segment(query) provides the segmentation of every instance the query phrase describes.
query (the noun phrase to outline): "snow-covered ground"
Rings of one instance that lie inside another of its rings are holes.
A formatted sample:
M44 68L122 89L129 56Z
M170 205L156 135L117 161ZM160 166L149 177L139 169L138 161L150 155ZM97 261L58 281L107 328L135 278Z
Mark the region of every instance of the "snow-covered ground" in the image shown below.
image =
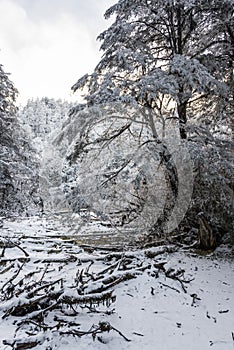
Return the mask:
M145 264L151 264L150 268L141 273L134 279L120 283L114 288L115 302L108 306L100 305L96 308L96 312L91 312L86 308L80 308L77 314L60 315L56 310L49 312L46 319L47 325L53 325L56 317L62 317L74 322L79 331L88 331L93 324L98 325L100 321L107 321L114 329L102 333L94 340L90 334L80 337L75 337L71 335L61 335L56 329L37 332L37 340L41 337L44 341L41 345L37 345L34 349L57 349L64 350L85 349L96 350L111 349L151 350L158 349L162 350L201 349L234 350L234 260L227 256L225 249L220 250L219 259L216 255L198 256L191 252L177 251L170 253L164 253L157 256L157 263L168 261L164 266L168 271L170 267L185 270L185 278L192 282L184 284L185 289L177 280L167 278L165 274L160 272L156 277L152 260L140 251L133 253L139 256L139 261ZM38 279L42 278L46 265L48 275L51 279L64 278L67 285L71 285L79 265L75 259L60 266L56 261L65 261L72 256L77 258L87 267L90 260L95 261L89 269L93 274L106 268L106 261L102 259L104 252L97 250L92 251L81 249L79 243L85 243L86 235L75 230L76 225L65 221L42 218L29 218L27 219L3 220L3 224L0 230L0 238L2 254L0 250L0 291L4 291L3 286L16 272L20 264L24 264L21 271L24 275L37 271ZM7 350L12 348L8 345L4 345L3 340L13 340L15 336L20 337L30 335L30 329L19 330L19 321L27 317L14 316L10 315L0 320L0 349ZM0 308L0 318L4 315L10 304L16 300L12 299L7 301L2 300ZM101 233L106 240L111 240L111 233L107 229ZM101 228L96 224L89 234L93 235ZM4 250L5 241L12 244ZM131 341L127 341L115 329L119 331ZM16 276L14 283L18 280ZM88 240L89 244L92 236Z

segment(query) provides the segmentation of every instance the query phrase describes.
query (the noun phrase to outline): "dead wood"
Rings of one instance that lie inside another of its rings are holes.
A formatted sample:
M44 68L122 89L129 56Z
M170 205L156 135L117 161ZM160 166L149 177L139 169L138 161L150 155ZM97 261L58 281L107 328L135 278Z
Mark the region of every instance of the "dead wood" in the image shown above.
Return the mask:
M81 244L80 247L84 249L84 250L90 252L97 251L101 250L99 251L105 251L109 252L107 251L114 252L121 252L123 250L123 246L97 246L85 244Z
M178 293L180 293L180 291L176 288L164 283L160 282L158 283L163 286L171 289L177 292Z
M169 268L165 273L166 277L174 280L178 281L180 284L184 293L187 293L187 290L184 284L187 283L191 282L191 280L189 280L181 279L180 276L183 276L185 271L181 269L175 270L173 268Z
M13 341L3 340L3 344L12 347L13 350L25 350L30 349L36 347L36 346L41 344L41 341L37 340L33 341L32 340L24 341L17 340Z
M69 263L75 262L80 259L79 258L73 255L70 255L70 256L62 258L49 258L42 260L42 263L66 263L64 264Z
M100 322L87 331L79 331L79 314L82 308L91 313L99 313L109 315L115 311L109 309L110 305L115 302L114 288L120 284L136 277L146 271L152 276L158 277L160 272L170 279L178 281L181 285L182 289L186 292L185 284L191 281L184 278L184 270L166 269L166 260L161 259L177 249L174 244L160 246L154 242L151 248L145 246L140 250L133 250L125 251L113 248L85 246L84 249L94 248L99 252L85 257L80 257L71 251L62 258L52 256L45 259L32 260L29 256L11 259L6 258L7 254L0 259L3 263L10 264L1 271L3 276L5 272L12 271L12 277L2 285L3 294L2 301L3 319L13 316L18 317L16 336L10 343L7 339L5 344L19 350L29 349L35 346L43 344L45 339L40 338L40 333L47 332L57 332L61 335L69 335L76 336L91 335L95 340L101 333L112 331L116 332L127 341L131 341L123 333L107 322ZM67 277L61 278L60 271L71 271L74 267L74 277L71 281ZM94 273L93 265L96 261L105 266L98 272ZM27 336L23 339L17 339L17 331L23 331ZM28 262L32 263L37 268L28 270L23 266ZM158 282L163 286L174 290L180 294L180 290L167 284ZM53 323L48 316L53 309ZM19 258L23 262L19 266ZM50 272L55 271L55 276ZM73 319L68 319L73 314ZM42 275L36 276L37 272Z
M27 258L28 256L29 258L29 254L25 251L27 250L24 249L18 244L14 242L9 239L8 238L8 243L9 243L14 246L21 250Z
M75 295L64 292L59 298L58 301L60 303L64 303L70 305L89 304L96 304L105 303L109 305L110 303L114 301L116 297L114 296L113 295L113 289L109 291L100 293L91 293L83 295Z
M7 285L11 285L12 283L17 277L23 268L24 264L24 263L21 265L20 266L15 274L6 282L4 284L1 289L2 293Z
M87 331L76 330L62 331L59 333L62 335L71 335L81 337L87 335L92 335L94 341L98 333L99 334L104 332L108 332L108 333L112 330L116 332L128 342L132 341L126 337L123 333L116 328L112 326L109 322L104 321L100 321L98 325L94 325Z

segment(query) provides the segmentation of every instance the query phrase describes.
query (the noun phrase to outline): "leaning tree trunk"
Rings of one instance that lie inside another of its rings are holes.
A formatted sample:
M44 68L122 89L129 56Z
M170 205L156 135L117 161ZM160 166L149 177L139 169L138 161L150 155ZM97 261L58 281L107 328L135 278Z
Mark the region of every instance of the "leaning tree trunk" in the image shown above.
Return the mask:
M168 191L166 199L164 208L162 213L159 217L156 224L153 227L151 231L155 234L164 235L166 234L165 227L166 224L169 220L176 203L178 195L178 177L176 165L174 162L173 158L165 144L161 144L161 150L160 154L161 160L161 166L165 166L165 177L168 187Z
M176 203L178 195L178 176L177 172L176 165L173 160L173 158L168 149L167 145L160 140L157 132L153 116L153 110L150 105L147 109L148 113L144 114L146 121L148 122L152 132L152 134L159 149L160 162L160 166L165 166L165 177L169 190L167 196L166 201L163 212L159 217L157 221L150 230L150 234L154 235L159 234L159 235L164 234L164 229L165 225L168 221Z

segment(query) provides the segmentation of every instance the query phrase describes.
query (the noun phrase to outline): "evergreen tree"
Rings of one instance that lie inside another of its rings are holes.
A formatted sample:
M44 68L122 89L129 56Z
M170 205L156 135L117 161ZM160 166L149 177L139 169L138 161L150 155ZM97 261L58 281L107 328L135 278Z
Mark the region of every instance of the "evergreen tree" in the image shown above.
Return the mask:
M41 201L38 192L38 173L36 157L35 153L30 146L30 142L25 131L18 121L17 108L15 104L17 95L17 91L9 77L4 71L2 65L0 65L0 153L0 215L10 215L21 214L28 215L37 213L41 211Z
M233 113L233 34L234 30L233 15L233 0L120 0L105 13L106 18L115 15L114 23L98 37L102 42L101 48L104 53L102 58L92 74L83 76L72 88L74 92L83 89L86 104L76 106L71 111L71 116L79 126L79 135L72 144L67 154L68 168L74 170L68 180L72 188L71 198L80 193L82 172L89 172L89 180L82 184L84 194L91 188L90 203L95 203L91 193L99 193L99 199L110 208L107 199L116 203L115 194L119 192L121 198L126 203L124 195L129 188L131 198L140 198L138 193L131 191L135 180L124 186L131 177L120 178L132 173L135 165L144 163L142 179L146 178L147 197L143 186L143 203L128 201L140 208L136 214L145 213L144 209L149 201L149 194L158 201L151 201L156 211L160 208L160 199L164 198L163 208L154 228L162 232L175 211L185 213L184 197L188 202L190 190L188 181L193 186L193 176L187 166L189 162L181 151L185 145L195 164L194 182L196 186L187 217L189 223L196 226L198 211L203 210L207 213L215 227L221 226L229 231L230 225L230 210L233 193L232 168L230 161L231 142L222 140L226 131L230 134L230 124L228 117ZM157 197L157 191L162 180L155 184L150 167L159 162L154 173L158 175L163 169L167 185L166 191ZM177 121L181 140L187 138L189 142L182 142L176 145L176 130L169 125ZM168 140L173 132L175 140L174 148L168 149ZM133 157L140 151L142 156L134 159L134 165L127 169ZM96 191L89 185L97 183L97 179L101 179ZM101 113L95 115L95 108L101 105ZM212 128L204 128L204 124L212 124ZM111 159L107 152L113 153L115 158ZM122 146L115 152L117 142ZM222 209L216 204L222 201ZM110 192L115 189L112 199ZM126 209L131 213L131 205ZM218 129L219 139L215 138ZM120 189L114 188L117 182ZM101 162L97 157L102 154ZM93 108L85 109L85 105ZM94 170L94 162L98 164ZM133 142L131 147L129 141Z
M40 99L38 98L34 100L28 100L26 105L20 110L19 114L19 118L28 131L28 132L32 134L31 137L35 147L38 151L42 151L45 143L51 138L53 137L52 134L59 130L66 119L69 110L72 106L72 104L66 101L58 100L51 98L44 97Z
M15 101L17 96L17 91L13 84L9 78L9 74L5 73L1 64L0 66L0 147L1 145L0 154L0 210L7 208L10 195L14 190L13 181L9 169L9 163L13 156L16 150L13 139L13 130L15 129L16 121L16 113L17 109L15 105Z
M104 52L103 57L97 66L93 74L84 76L73 87L74 91L84 87L89 89L86 98L89 105L118 100L137 104L152 109L161 117L167 117L165 106L170 106L170 119L175 108L178 119L181 138L186 138L186 126L188 118L194 117L193 108L199 104L200 112L204 109L203 100L207 105L207 100L211 101L210 96L224 96L226 88L223 84L224 66L220 74L217 74L217 67L222 59L224 47L227 51L227 34L231 45L233 30L233 16L228 15L229 21L225 21L224 30L221 25L227 9L233 13L233 2L229 0L204 0L200 1L176 0L120 0L105 13L106 19L115 14L115 20L111 27L101 34L98 38L103 42L101 48ZM212 69L216 65L216 70Z

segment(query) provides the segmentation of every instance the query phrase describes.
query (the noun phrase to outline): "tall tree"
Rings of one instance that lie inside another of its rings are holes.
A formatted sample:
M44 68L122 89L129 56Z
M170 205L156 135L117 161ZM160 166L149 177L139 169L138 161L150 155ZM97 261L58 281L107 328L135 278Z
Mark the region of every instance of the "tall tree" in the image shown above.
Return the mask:
M4 209L7 205L9 193L13 191L14 186L13 185L11 176L9 170L9 160L12 156L14 152L13 132L16 121L16 110L15 102L17 94L17 91L13 84L9 78L8 74L3 70L3 66L0 64L0 147L1 145L0 154L0 209Z
M5 73L1 64L0 66L0 143L2 147L9 145L12 141L12 134L13 128L9 128L10 125L15 122L15 118L17 109L15 103L17 95L17 91L13 84L9 78L9 74Z
M211 215L214 222L220 221L223 226L228 216L216 216L221 212L215 203L221 201L222 193L218 184L222 176L225 189L225 205L222 212L229 212L232 194L231 169L228 151L222 168L218 160L223 149L223 143L219 139L219 151L211 133L201 128L198 137L194 132L186 143L177 140L177 129L173 127L176 120L181 140L188 138L188 130L197 132L197 119L202 118L209 121L215 117L227 115L226 111L231 109L233 63L231 59L233 48L233 0L120 0L105 13L106 18L115 15L114 23L98 37L102 42L103 57L92 74L83 76L72 88L74 92L83 89L86 104L77 106L70 111L79 134L68 152L67 188L71 193L71 198L78 197L83 169L89 173L89 180L83 184L83 193L87 194L87 189L92 181L97 184L102 175L101 184L91 193L100 193L100 200L110 199L103 190L103 185L110 185L108 190L115 189L119 179L122 191L116 191L126 204L125 195L129 189L131 198L143 198L142 202L131 201L128 211L132 219L132 213L137 206L137 214L146 213L150 195L152 207L156 212L163 197L162 209L153 228L155 232L167 232L172 218L176 219L176 225L180 222L181 214L185 214L194 182L196 187L187 218L190 223L191 215L196 223L198 211L203 210ZM120 178L126 169L128 174L134 174L134 167L137 163L142 171L140 178L142 182L140 187L134 187L136 182L122 187L127 181ZM161 192L162 196L157 195L158 185L162 184L162 177L157 184L151 175L159 174L162 170L167 186ZM200 169L196 162L201 159L200 165L204 163L206 170L193 173L188 166L190 153L195 164L194 169ZM110 151L114 153L117 137L121 145L111 163L111 157L106 155ZM95 108L99 105L103 105L99 117L95 116ZM211 201L214 197L210 191L214 188L219 200ZM190 124L188 129L188 120L194 120L195 128ZM174 135L170 145L168 134ZM127 167L134 158L134 166ZM213 178L215 159L216 174ZM97 162L97 166L94 170L93 162ZM83 109L86 105L94 108ZM128 147L128 137L132 144ZM93 158L88 165L88 157ZM224 175L219 172L225 168ZM139 158L139 150L143 152ZM153 162L156 166L153 171Z
M39 212L41 202L38 193L38 183L37 164L35 154L31 148L27 135L18 121L17 108L15 103L18 92L9 78L9 74L4 72L2 65L0 65L0 215L23 214L34 214Z
M226 92L221 82L224 79L216 74L212 74L212 65L217 64L217 57L214 52L223 49L227 40L221 25L222 17L227 7L233 9L233 0L196 0L192 1L182 0L119 0L117 4L111 7L105 14L106 19L115 14L115 22L98 37L102 42L101 48L104 52L103 57L91 75L86 75L73 86L73 91L85 87L89 90L86 99L89 105L111 101L121 100L125 102L135 103L154 110L161 118L166 116L165 106L171 107L171 118L173 107L178 118L181 138L186 138L186 125L188 117L192 117L192 108L188 109L192 104L201 105L201 100L213 95L222 95ZM231 21L225 26L227 34L232 38L232 29L230 33ZM209 60L205 59L210 53Z

